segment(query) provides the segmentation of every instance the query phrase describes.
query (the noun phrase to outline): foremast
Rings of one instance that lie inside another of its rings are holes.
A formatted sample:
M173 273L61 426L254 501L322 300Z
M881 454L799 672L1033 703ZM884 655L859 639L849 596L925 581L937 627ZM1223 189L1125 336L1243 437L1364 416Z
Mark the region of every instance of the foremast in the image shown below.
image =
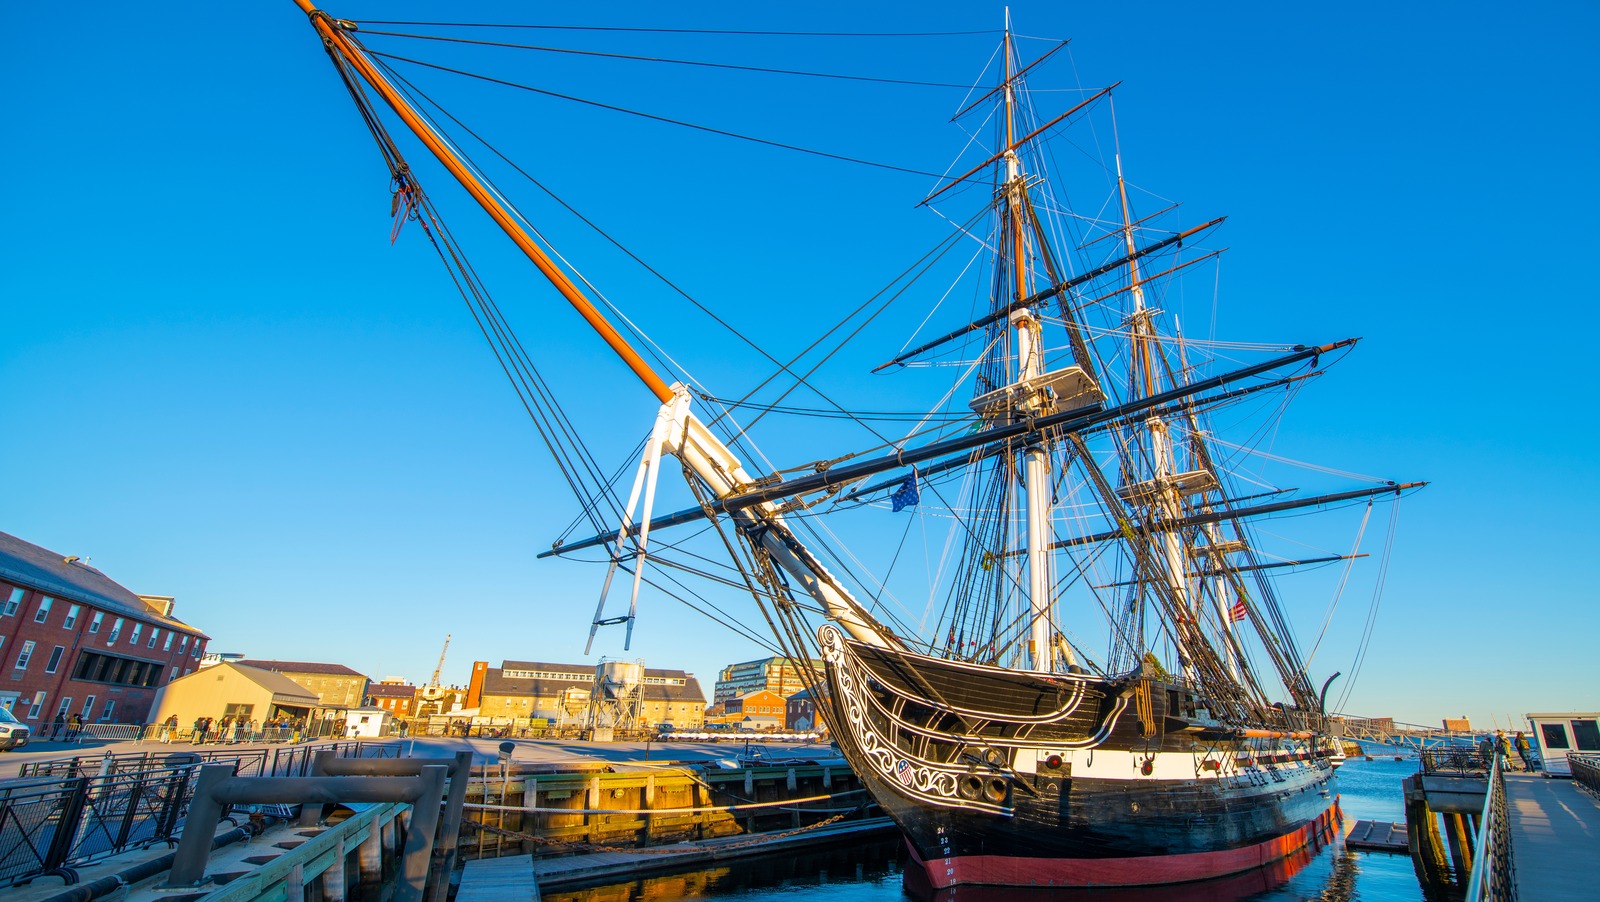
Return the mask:
M367 83L462 186L662 405L643 457L613 555L614 569L630 539L633 545L634 603L646 558L647 525L662 453L677 457L711 495L720 501L740 495L756 484L730 449L691 412L689 389L681 383L667 384L623 337L452 148L367 57L365 49L348 34L355 27L332 17L307 0L292 0L308 16L342 78L353 73ZM900 646L901 642L882 626L798 539L771 502L761 502L730 515L744 537L821 605L825 614L854 639L879 647ZM633 530L634 514L642 489L645 502L637 534ZM395 175L410 179L409 168L397 158Z

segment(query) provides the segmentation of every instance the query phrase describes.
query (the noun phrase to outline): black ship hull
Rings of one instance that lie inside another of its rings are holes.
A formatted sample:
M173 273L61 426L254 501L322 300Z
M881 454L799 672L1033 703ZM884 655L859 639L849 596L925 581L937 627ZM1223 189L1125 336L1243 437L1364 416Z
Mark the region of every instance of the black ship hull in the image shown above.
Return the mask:
M847 639L830 626L820 635L829 678L827 708L834 739L879 804L902 828L918 867L934 888L965 884L1086 886L1155 884L1203 879L1257 868L1283 857L1335 828L1340 818L1333 770L1305 734L1265 729L1227 738L1196 724L1195 700L1178 684L1144 677L1112 681L1084 675L1027 673L876 649Z

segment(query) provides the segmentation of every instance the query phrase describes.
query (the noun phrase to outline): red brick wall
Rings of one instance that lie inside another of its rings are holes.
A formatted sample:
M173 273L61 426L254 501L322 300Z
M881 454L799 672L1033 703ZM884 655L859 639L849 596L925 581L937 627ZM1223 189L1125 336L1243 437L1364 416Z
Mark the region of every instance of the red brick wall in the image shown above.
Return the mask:
M114 702L107 723L143 723L157 690L171 679L174 666L179 676L196 668L206 642L191 631L172 631L176 638L167 646L170 627L4 582L0 584L0 697L18 693L12 712L31 727L48 726L59 709L62 698L72 698L67 714L82 713L86 722L102 722L107 702ZM123 671L133 668L135 662L160 669L153 686L137 686L72 678L82 658L90 653L124 659ZM25 590L15 612L8 615L3 613L16 587ZM28 641L35 643L25 669L15 667ZM38 692L46 693L37 715L29 716ZM56 646L63 648L53 672L46 673ZM53 599L42 623L36 620L46 597ZM118 617L124 620L115 642L108 643ZM83 705L90 695L94 697L93 710L83 715ZM70 628L66 624L74 604L79 608ZM91 633L96 613L102 616L96 632ZM149 647L153 630L159 629L154 648ZM137 626L138 642L132 641Z

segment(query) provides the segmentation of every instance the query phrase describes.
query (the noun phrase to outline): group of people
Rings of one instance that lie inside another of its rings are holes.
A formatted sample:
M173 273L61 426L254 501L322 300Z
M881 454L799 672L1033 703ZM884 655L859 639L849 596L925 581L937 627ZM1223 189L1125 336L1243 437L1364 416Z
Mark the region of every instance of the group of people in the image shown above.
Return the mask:
M72 742L80 735L85 725L80 715L75 713L69 716L59 710L52 723L48 741L55 741L64 731L63 741Z
M209 717L197 717L193 723L189 738L190 744L198 745L210 742L232 744L255 741L282 741L299 742L304 734L305 723L303 719L290 719L286 717L258 722L251 718L243 718L227 715L219 720ZM161 723L158 738L160 742L170 744L181 737L177 715L171 715Z
M1486 762L1498 753L1506 762L1507 768L1512 766L1511 757L1513 750L1520 759L1523 771L1531 773L1537 770L1536 763L1532 758L1530 742L1523 731L1517 731L1514 740L1503 730L1497 730L1494 738L1484 737L1480 744L1480 751Z

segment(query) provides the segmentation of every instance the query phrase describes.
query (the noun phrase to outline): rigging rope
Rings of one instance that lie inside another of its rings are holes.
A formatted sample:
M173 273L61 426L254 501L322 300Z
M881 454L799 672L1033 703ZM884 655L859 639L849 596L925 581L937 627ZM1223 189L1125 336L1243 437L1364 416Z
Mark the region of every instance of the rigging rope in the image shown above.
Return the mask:
M762 138L658 115L536 87L398 55L367 49L369 55L445 72L567 101L625 114L653 121L795 152L892 171L941 179L938 174L916 169L872 161Z

